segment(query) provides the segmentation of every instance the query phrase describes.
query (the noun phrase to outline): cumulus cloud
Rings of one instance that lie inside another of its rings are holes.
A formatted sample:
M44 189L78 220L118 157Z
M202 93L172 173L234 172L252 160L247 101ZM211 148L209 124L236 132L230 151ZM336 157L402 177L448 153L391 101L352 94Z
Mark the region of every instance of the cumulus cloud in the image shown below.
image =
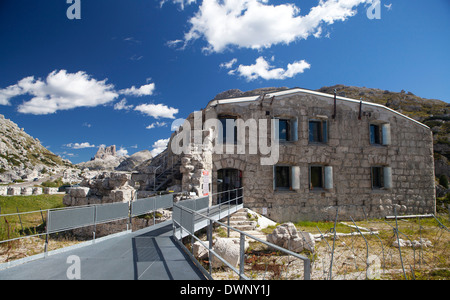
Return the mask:
M173 2L174 4L178 4L181 9L184 10L185 5L189 5L197 2L195 1L197 0L161 0L160 3L160 7L161 7L167 2Z
M174 115L178 113L179 110L175 108L169 107L163 104L142 104L137 106L136 106L134 110L155 118L155 119L164 118L175 119Z
M99 81L94 78L83 71L75 73L69 73L65 70L55 70L48 75L45 79L37 78L33 76L25 77L13 85L0 89L0 105L11 105L11 98L18 96L30 95L31 99L26 100L18 106L18 112L28 114L42 115L55 113L61 110L68 110L80 107L93 107L110 103L118 98L120 94L138 97L152 95L155 89L155 83L148 83L138 88L133 87L116 91L113 84L106 84L107 79ZM133 108L133 105L127 105L126 99L123 99L114 105L114 110L129 110Z
M123 99L114 105L114 110L129 110L133 109L134 106L132 105L127 105L127 101L125 98Z
M125 95L130 95L139 97L141 96L152 95L154 91L155 87L155 84L153 83L148 83L150 84L143 85L139 88L137 88L134 86L133 86L130 88L120 90L119 93Z
M303 60L294 62L288 64L286 69L280 68L274 68L262 57L257 58L255 64L249 65L239 65L236 69L228 71L228 74L233 75L238 75L245 78L249 81L254 80L261 78L267 80L275 79L280 80L293 77L301 73L310 68L310 64Z
M153 157L157 156L159 154L165 150L166 149L169 142L170 138L166 138L168 139L161 139L155 142L152 146L153 149L150 151Z
M29 95L34 96L29 100L24 102L18 106L18 111L22 113L39 115L55 113L60 110L67 110L79 107L92 107L105 104L114 100L118 95L114 90L114 85L110 84L106 84L107 79L99 81L82 71L75 73L69 73L65 70L55 71L48 75L44 80L30 76L22 79L16 84L0 90L0 104L5 105L10 105L10 99L17 96L24 95Z
M230 69L234 66L233 65L238 61L236 60L238 59L234 58L228 62L222 63L220 65L221 68Z
M337 21L344 21L356 14L356 7L362 4L370 3L374 0L320 0L317 6L313 7L307 15L300 15L300 8L291 3L274 5L268 4L268 0L203 0L198 11L189 21L191 28L184 36L184 47L190 42L202 38L206 40L209 45L203 49L210 52L221 52L231 45L243 48L259 49L268 48L276 44L289 44L297 40L306 39L311 36L320 37L322 30L322 26L332 24Z
M128 150L125 149L127 148L121 147L120 148L120 149L116 151L116 155L119 156L127 156L128 154Z
M73 143L65 144L64 146L68 148L76 149L93 148L97 146L93 145L92 145L88 142L83 142L81 143Z
M146 127L146 129L153 129L159 127L163 127L167 126L167 123L165 122L155 122L151 124Z

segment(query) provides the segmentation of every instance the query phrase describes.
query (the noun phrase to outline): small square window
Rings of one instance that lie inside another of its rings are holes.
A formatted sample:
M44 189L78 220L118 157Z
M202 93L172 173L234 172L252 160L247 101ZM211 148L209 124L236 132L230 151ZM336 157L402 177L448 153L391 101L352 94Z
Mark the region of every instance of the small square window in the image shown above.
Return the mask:
M318 143L326 143L327 141L327 121L317 120L310 120L309 123L309 142Z

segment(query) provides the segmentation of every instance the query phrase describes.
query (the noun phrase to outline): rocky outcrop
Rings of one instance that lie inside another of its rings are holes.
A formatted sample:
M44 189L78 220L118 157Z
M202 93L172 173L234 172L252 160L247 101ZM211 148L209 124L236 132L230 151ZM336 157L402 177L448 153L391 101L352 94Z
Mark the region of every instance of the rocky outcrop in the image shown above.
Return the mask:
M0 114L0 182L10 182L14 180L32 180L35 178L58 173L72 166L70 162L54 154L44 147L37 138L33 138L25 132L23 128L19 128L17 124L6 118Z
M130 185L131 181L131 174L120 172L103 172L92 178L86 178L80 183L80 187L70 188L63 199L63 204L67 206L97 205L110 203L123 202L129 202L135 199L136 192L133 186ZM123 231L126 228L128 220L120 220L102 224L96 225L95 229L97 237L108 235L112 233ZM73 234L78 237L87 238L92 236L93 228L94 227L90 226L73 230Z
M151 151L147 150L143 150L136 153L127 158L123 161L121 162L119 166L115 168L115 170L120 171L132 171L134 170L143 163L152 159L153 155L152 157Z
M104 172L92 178L86 178L80 183L80 187L71 188L65 196L63 200L63 203L68 206L76 206L92 204L101 204L117 202L128 202L134 199L135 193L134 187L130 185L131 181L131 174L118 172Z
M121 163L127 159L127 156L122 156L117 153L115 144L108 147L100 146L94 158L90 161L77 164L78 167L82 169L96 170L111 171L115 170Z

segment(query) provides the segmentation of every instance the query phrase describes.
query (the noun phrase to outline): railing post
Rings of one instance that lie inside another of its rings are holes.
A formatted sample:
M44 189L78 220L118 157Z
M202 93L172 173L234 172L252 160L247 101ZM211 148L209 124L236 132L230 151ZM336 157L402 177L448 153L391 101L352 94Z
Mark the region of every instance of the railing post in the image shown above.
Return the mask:
M241 280L243 279L242 275L244 274L245 260L245 236L241 231L240 236L240 262L239 275L239 279Z
M308 260L304 260L304 280L310 280L311 268L311 263L309 259Z
M47 209L47 219L45 229L46 229L46 233L44 249L44 254L47 254L48 250L49 234L49 221L50 221L49 217L50 213L48 212L51 210Z
M209 220L209 224L207 229L207 233L209 244L208 248L209 264L209 270L210 276L212 273L212 257L211 253L212 247L212 222L210 218Z
M96 227L97 211L97 205L94 205L94 223L93 227L94 225L93 232L93 241L95 244L96 232Z

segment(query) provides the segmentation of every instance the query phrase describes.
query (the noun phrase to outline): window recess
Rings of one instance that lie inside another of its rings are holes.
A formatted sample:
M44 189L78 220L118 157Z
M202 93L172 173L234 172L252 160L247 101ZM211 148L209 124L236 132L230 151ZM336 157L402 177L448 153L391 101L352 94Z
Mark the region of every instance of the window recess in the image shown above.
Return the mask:
M375 190L384 189L388 189L392 188L392 171L391 167L385 166L373 166L372 168L371 166L371 171L372 189Z
M312 143L327 143L328 141L328 124L327 120L310 120L309 123L309 142Z
M388 123L384 123L382 124L370 124L369 127L370 140L370 144L375 145L390 145L391 143L391 135L390 124Z
M333 170L332 166L315 165L311 165L309 169L309 175L310 173L309 182L310 190L317 190L326 189L328 190L333 189Z
M277 134L278 132L278 136L277 136L279 141L284 142L297 141L298 139L298 118L274 118L278 120L278 122L274 122L274 129Z
M300 166L291 166L275 165L274 168L274 172L273 185L274 191L292 190L296 190L300 189Z

